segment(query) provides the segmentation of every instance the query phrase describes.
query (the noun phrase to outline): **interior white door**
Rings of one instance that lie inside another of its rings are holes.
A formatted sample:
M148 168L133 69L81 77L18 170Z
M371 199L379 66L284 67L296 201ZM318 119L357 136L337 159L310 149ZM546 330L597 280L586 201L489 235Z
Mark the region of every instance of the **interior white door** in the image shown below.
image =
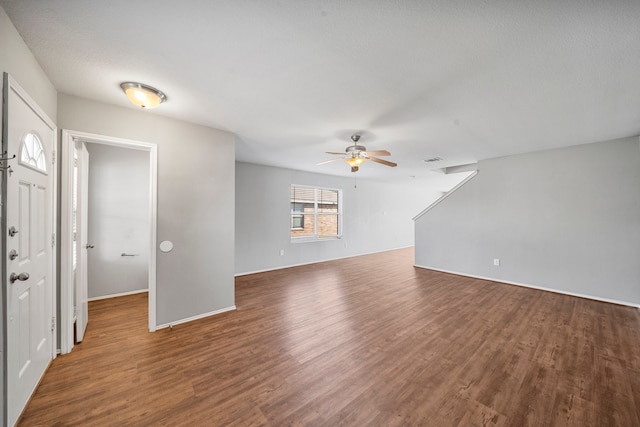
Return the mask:
M76 219L78 223L77 229L78 257L76 271L75 286L76 294L75 299L77 306L76 321L75 325L76 329L76 338L77 342L82 342L88 321L88 274L87 251L93 247L88 244L88 189L89 153L85 143L80 141L75 144L78 154L78 158L77 201L77 210Z
M5 120L6 137L3 141L3 147L9 156L16 155L14 160L9 161L11 168L6 174L6 194L4 231L6 260L5 281L7 288L7 410L8 425L14 425L53 357L54 328L53 307L53 252L52 247L53 183L54 169L52 153L55 140L55 127L51 121L6 72L4 78Z

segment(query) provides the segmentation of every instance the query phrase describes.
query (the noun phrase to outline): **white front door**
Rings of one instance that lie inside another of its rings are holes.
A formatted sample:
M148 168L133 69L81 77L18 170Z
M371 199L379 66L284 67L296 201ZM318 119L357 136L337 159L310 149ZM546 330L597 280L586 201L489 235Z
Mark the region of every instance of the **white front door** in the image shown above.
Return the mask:
M53 305L53 237L52 233L54 161L52 156L56 129L52 122L6 72L4 78L5 120L6 137L2 147L9 157L15 155L15 159L8 161L10 168L6 173L6 196L4 221L6 265L5 278L7 294L7 414L9 427L14 425L39 382L53 356L54 340Z

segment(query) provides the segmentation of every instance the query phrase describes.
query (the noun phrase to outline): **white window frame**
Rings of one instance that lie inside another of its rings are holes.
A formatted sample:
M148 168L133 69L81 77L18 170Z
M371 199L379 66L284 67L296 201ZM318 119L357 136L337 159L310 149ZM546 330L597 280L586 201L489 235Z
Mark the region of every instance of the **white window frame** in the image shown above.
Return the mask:
M290 236L291 242L294 243L315 242L341 239L343 234L342 218L343 214L343 196L342 189L304 185L292 184L290 186L290 190L294 187L298 188L313 189L314 191L314 211L311 213L304 213L301 215L312 215L314 220L314 228L315 232L313 235L299 236ZM318 224L318 215L323 214L318 212L318 195L320 190L337 191L337 199L338 204L337 221L338 232L336 236L319 236L318 233L319 229ZM289 196L289 234L294 229L290 227L292 223L291 219L292 215L299 215L299 212L294 212L291 208L291 196Z

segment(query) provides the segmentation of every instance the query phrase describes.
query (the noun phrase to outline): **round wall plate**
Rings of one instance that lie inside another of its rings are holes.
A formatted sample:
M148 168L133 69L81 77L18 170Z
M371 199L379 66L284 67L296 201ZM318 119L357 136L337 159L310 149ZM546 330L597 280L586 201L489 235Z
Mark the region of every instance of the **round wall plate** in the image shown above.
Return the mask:
M165 240L160 243L159 247L162 252L170 252L173 248L173 244L171 241Z

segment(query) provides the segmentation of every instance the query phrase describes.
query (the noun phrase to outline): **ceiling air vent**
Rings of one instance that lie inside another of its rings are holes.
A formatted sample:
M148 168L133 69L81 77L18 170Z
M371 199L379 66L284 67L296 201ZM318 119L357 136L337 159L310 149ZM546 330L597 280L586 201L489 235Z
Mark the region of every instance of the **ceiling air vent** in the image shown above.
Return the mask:
M424 161L425 163L429 163L436 162L444 160L443 159L439 157L432 157L434 158L425 159Z

